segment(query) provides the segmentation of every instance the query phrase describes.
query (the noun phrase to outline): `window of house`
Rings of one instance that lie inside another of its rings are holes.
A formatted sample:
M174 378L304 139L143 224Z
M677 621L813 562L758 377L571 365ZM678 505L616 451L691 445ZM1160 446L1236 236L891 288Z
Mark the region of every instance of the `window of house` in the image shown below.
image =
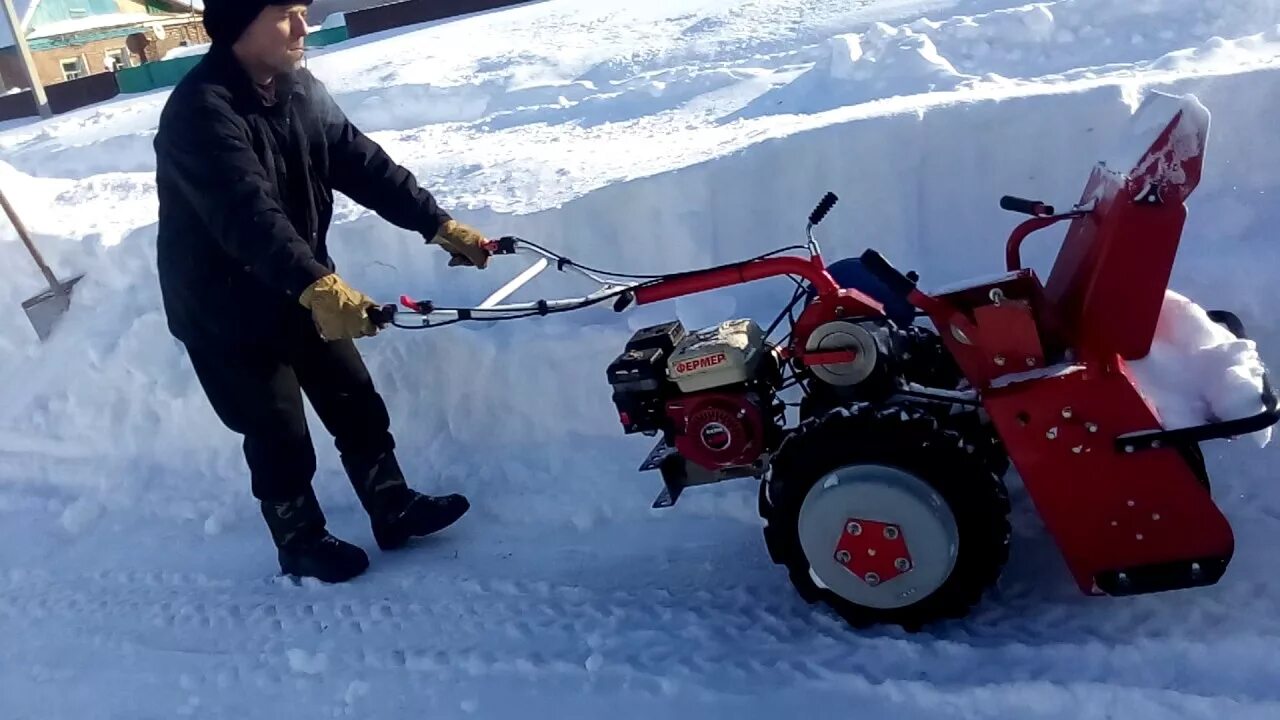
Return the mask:
M104 57L104 65L108 70L112 70L111 61L114 61L114 70L121 70L130 66L130 56L128 50L123 48L107 51Z
M73 80L83 76L85 74L83 66L79 58L61 59L60 64L64 81Z

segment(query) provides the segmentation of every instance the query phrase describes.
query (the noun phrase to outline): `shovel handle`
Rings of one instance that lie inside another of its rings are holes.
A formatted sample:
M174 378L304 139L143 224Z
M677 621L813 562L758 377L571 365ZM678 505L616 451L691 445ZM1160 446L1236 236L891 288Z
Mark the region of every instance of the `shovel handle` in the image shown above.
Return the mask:
M0 192L0 204L26 247L48 282L52 291L60 294L64 292L61 285L32 241L26 229L1 189Z

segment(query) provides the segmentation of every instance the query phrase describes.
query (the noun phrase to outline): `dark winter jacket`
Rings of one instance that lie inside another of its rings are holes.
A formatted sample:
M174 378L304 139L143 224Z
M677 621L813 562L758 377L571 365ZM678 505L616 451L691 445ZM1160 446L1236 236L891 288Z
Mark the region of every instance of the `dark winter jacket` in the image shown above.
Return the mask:
M336 269L326 246L335 189L394 224L430 238L448 216L409 173L351 124L319 81L302 69L276 79L274 103L266 100L229 50L216 46L175 88L162 113L155 142L159 207L158 268L163 301L171 333L187 343L257 343L280 334L288 324L311 321L297 297L312 281Z

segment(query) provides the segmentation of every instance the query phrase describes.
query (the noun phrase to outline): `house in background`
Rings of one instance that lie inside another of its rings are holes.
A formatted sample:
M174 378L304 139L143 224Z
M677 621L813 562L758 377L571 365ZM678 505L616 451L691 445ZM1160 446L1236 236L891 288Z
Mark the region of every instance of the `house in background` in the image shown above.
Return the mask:
M45 86L159 60L172 48L209 42L201 21L201 0L14 0L14 5L41 82ZM28 88L28 83L8 24L0 12L0 95Z

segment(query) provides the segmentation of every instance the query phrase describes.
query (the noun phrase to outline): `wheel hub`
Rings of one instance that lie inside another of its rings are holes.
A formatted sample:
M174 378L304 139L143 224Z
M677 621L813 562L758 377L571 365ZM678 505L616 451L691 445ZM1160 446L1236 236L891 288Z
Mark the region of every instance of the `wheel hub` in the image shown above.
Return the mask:
M797 526L800 542L815 582L851 602L873 608L890 609L915 604L939 588L951 574L958 550L959 534L954 516L943 498L922 479L896 468L867 463L839 467L814 483L802 503Z
M836 561L870 586L875 586L883 582L887 582L911 570L912 562L906 539L898 525L861 518L849 518L836 546L835 557Z

